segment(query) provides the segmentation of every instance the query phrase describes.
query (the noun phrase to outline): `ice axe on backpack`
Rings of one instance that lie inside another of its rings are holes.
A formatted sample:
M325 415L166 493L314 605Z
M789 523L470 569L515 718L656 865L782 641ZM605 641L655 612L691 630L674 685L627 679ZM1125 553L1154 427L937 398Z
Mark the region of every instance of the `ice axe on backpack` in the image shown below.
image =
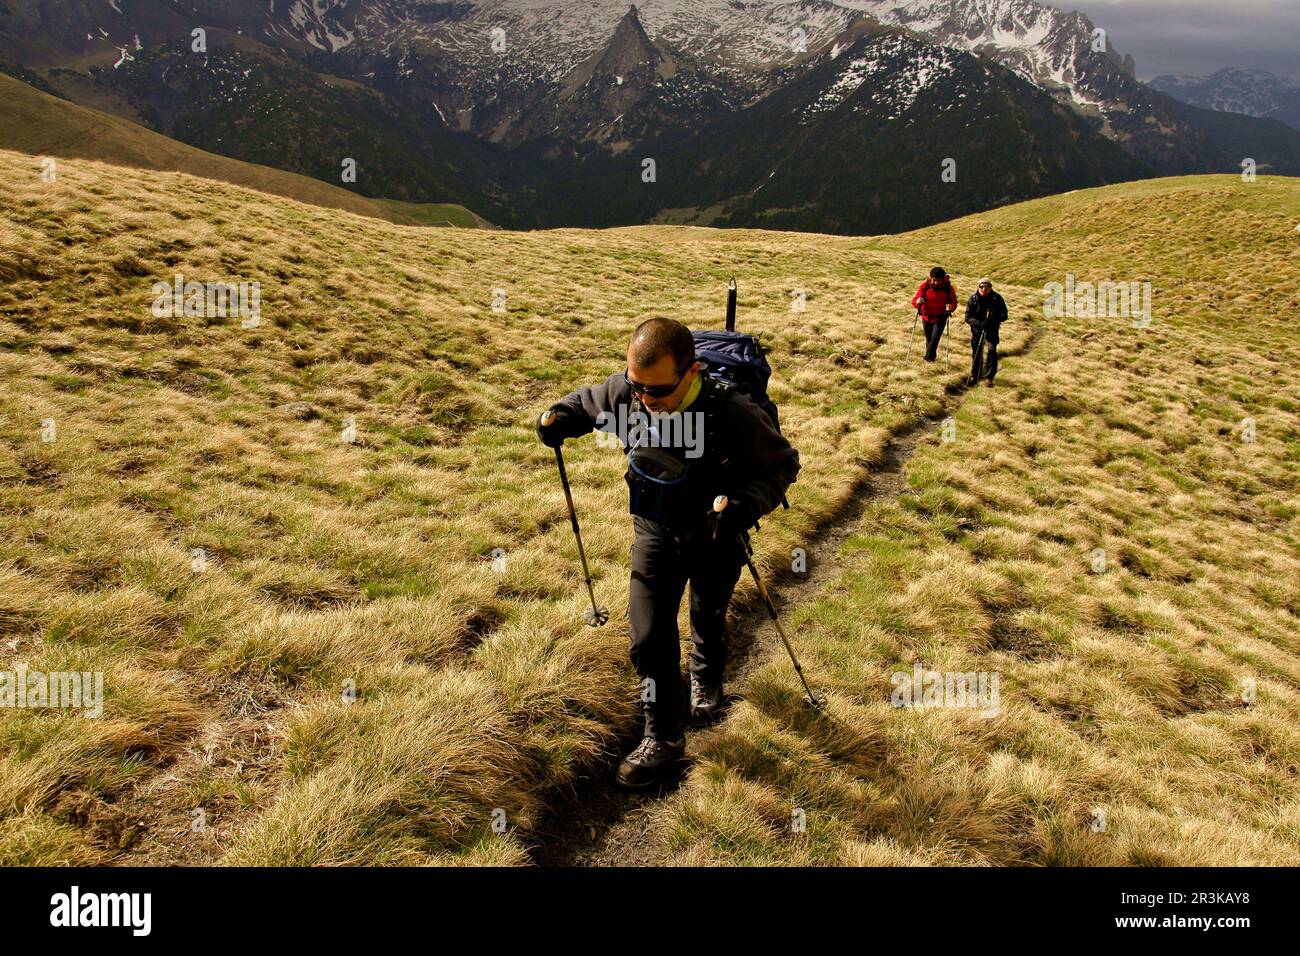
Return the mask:
M572 528L577 545L583 572L592 607L583 613L584 620L589 626L598 627L607 623L609 616L608 610L597 605L594 595L594 587L580 533L579 525L563 458L561 447L557 445L554 450L561 482L565 497ZM556 416L553 410L547 410L541 417L541 424L548 427L555 422Z
M814 710L821 710L826 704L824 695L816 693L811 689L804 675L803 670L790 641L781 625L776 608L757 570L753 560L753 553L746 533L742 532L737 537L743 549L745 560L769 615L791 659L796 672L806 692L804 703ZM716 540L717 522L730 501L724 494L715 498L713 505L713 513L715 517L714 534Z

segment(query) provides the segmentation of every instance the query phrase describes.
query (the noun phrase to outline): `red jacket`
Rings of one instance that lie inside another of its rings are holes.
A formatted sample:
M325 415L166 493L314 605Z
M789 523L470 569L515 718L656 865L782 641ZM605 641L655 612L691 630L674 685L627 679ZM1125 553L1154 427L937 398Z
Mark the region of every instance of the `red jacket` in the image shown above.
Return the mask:
M923 320L929 322L934 322L957 309L958 300L954 285L949 277L944 287L931 287L928 279L921 285L912 301L913 308L923 307Z

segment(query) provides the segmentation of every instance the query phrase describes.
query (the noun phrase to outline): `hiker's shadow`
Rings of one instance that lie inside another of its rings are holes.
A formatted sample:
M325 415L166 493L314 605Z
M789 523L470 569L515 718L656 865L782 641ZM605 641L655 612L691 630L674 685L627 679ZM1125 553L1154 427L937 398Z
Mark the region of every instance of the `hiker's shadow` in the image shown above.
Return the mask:
M835 698L829 695L824 705L817 708L810 706L803 692L792 688L778 688L768 682L760 692L744 695L728 695L723 717L729 716L733 707L743 702L783 730L805 739L813 750L846 765L846 770L854 775L873 774L886 762L889 746L882 727L869 723L864 725L860 719L851 721L839 716ZM721 722L710 729L720 735L727 734L727 724ZM719 738L714 738L725 752L733 748Z

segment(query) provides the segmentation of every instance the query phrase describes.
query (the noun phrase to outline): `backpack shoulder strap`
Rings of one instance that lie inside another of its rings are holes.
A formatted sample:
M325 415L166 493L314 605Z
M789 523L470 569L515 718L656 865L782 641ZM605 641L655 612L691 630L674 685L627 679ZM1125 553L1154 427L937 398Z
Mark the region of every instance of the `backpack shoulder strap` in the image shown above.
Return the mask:
M704 397L705 420L705 436L706 448L718 448L716 442L722 432L721 426L723 417L722 411L729 403L736 390L736 386L732 382L708 375L707 393Z

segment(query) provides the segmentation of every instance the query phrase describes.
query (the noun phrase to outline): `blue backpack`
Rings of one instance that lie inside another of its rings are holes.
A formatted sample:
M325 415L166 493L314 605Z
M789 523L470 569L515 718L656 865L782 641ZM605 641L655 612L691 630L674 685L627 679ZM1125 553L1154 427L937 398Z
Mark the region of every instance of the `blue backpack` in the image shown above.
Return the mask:
M745 394L768 415L774 427L779 430L778 408L766 393L771 373L771 368L766 356L767 349L763 347L755 336L733 331L706 331L693 331L697 359L705 364L709 376L729 382L739 391Z

